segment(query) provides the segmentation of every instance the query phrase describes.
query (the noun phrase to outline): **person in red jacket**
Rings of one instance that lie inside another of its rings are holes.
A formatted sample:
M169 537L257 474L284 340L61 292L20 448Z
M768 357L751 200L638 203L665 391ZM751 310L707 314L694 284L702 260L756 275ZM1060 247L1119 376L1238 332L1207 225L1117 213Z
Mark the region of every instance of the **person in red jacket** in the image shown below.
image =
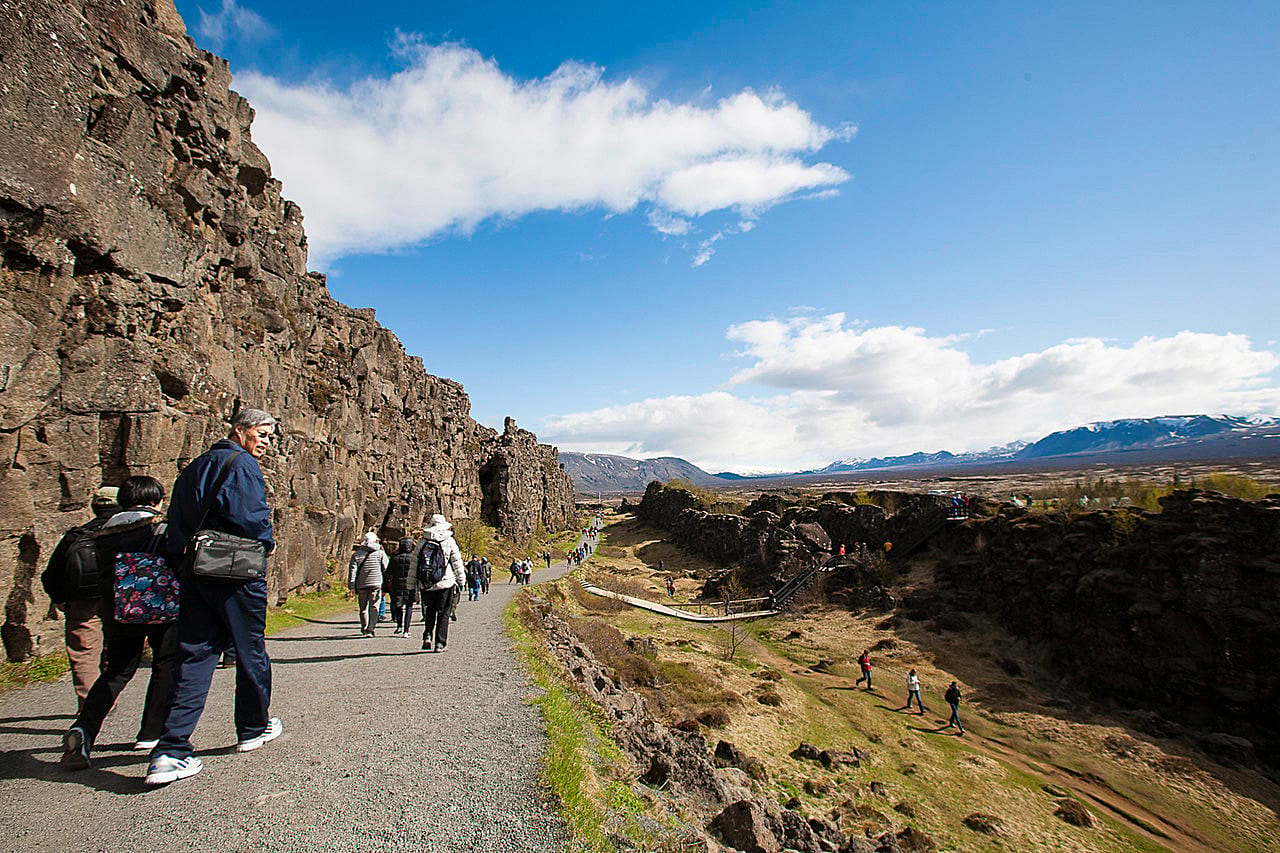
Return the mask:
M872 688L872 669L869 654L869 649L865 649L860 656L858 661L862 675L854 684L860 684L865 680L866 684L866 688L869 692Z

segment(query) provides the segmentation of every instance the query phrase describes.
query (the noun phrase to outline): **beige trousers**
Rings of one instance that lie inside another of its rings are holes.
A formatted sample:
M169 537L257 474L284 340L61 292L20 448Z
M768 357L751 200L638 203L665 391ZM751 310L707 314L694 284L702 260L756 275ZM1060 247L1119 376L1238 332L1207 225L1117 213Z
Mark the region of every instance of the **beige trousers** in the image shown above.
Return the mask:
M64 607L65 639L75 691L81 705L102 670L103 631L101 619L98 614L99 600L68 601Z

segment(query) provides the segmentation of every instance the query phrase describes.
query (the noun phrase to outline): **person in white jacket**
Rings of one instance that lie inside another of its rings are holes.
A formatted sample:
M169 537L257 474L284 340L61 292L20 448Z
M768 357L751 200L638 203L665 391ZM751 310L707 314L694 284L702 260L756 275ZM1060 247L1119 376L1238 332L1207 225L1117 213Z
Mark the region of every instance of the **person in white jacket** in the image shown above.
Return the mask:
M375 636L375 628L377 621L383 583L383 574L388 564L389 559L382 547L376 534L371 531L365 534L364 542L355 549L349 564L349 588L357 592L362 636L369 637Z
M461 590L465 585L465 567L460 550L452 535L452 526L442 514L436 514L431 517L431 526L426 529L418 550L419 557L416 568L419 579L419 591L424 624L422 649L440 652L446 649L451 605L455 587ZM431 561L443 559L443 576L435 583L429 583L426 577Z

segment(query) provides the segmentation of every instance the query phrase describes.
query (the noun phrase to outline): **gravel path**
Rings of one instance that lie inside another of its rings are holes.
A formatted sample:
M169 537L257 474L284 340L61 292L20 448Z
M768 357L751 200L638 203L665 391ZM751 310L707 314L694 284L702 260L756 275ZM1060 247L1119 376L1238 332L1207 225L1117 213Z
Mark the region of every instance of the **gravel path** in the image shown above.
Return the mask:
M461 601L445 653L420 652L420 627L410 639L393 638L385 622L374 639L360 638L355 612L325 617L267 640L274 676L272 713L283 718L283 736L254 753L236 754L232 715L234 671L219 670L194 742L206 768L196 776L159 789L144 789L145 754L131 752L148 672L141 669L104 725L90 770L70 773L59 766L61 736L73 719L76 700L68 682L0 694L0 849L28 851L107 850L436 851L556 851L566 849L564 828L538 779L547 740L539 712L525 701L533 689L502 630L502 609L519 587L505 582L506 569L497 566L490 594L474 602ZM534 574L538 582L564 573L562 565Z

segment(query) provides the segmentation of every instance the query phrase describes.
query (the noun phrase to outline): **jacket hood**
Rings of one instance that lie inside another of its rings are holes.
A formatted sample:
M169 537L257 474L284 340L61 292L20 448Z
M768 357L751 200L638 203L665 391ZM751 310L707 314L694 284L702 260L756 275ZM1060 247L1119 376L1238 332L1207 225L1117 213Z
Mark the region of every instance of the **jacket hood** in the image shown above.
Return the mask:
M446 522L441 526L434 526L427 528L424 532L424 536L438 542L442 542L452 537L452 526Z

